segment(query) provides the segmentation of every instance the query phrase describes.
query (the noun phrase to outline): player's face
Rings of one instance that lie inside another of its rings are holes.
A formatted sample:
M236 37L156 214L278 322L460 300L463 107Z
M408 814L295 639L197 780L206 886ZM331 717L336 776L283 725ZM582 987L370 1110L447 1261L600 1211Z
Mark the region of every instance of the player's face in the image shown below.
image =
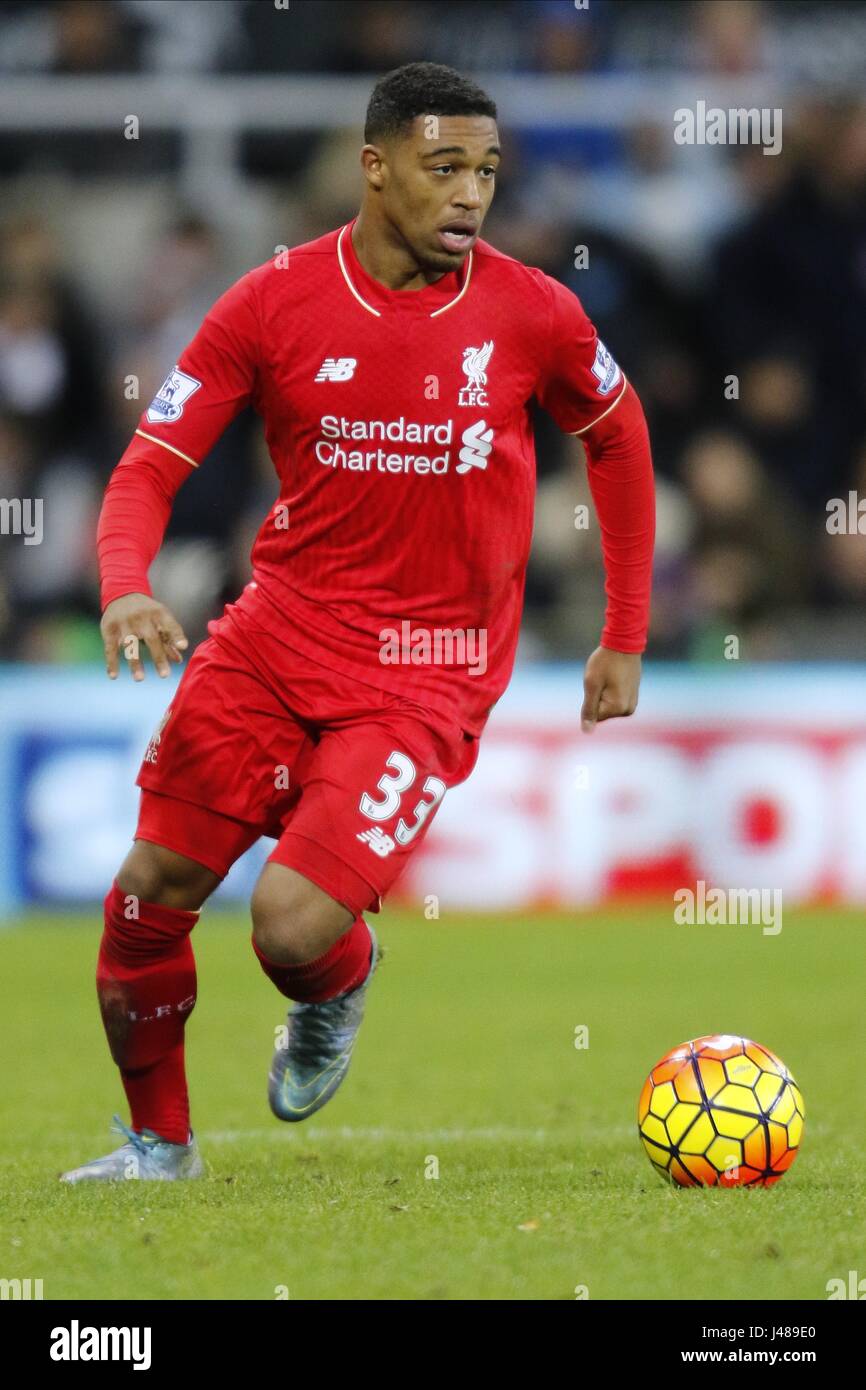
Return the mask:
M409 135L390 146L383 170L384 211L422 268L446 272L459 268L478 236L494 194L495 178L500 156L496 123L486 116L418 116Z

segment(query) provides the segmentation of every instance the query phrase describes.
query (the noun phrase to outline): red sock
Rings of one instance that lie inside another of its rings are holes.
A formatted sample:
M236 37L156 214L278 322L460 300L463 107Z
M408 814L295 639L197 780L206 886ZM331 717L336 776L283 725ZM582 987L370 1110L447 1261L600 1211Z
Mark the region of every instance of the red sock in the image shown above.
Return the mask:
M169 1142L186 1143L189 1136L189 1106L184 1064L184 1026L197 997L195 963L189 935L200 914L139 901L121 891L115 881L105 898L105 928L101 943L97 969L97 992L111 1054L119 1068L132 1115L131 1125L136 1132L148 1127Z
M265 974L269 977L283 995L297 1002L322 1002L354 988L362 983L369 970L372 951L372 940L369 928L362 916L358 916L352 925L325 954L311 961L293 965L282 965L269 960L261 951L253 938L253 948Z

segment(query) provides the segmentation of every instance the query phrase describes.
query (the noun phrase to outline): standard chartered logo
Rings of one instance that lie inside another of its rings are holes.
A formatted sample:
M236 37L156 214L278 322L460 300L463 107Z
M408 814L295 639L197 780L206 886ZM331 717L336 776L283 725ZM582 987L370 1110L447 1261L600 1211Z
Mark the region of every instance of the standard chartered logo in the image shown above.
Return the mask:
M326 414L320 421L321 436L315 446L316 459L325 466L355 472L425 475L449 473L454 442L454 423L451 419L439 424L411 421L402 416L390 421L351 420ZM465 428L458 439L461 446L455 472L463 474L475 467L484 469L493 447L494 431L481 420Z
M463 474L475 467L486 469L488 456L492 450L493 432L492 428L486 428L486 421L482 420L464 430L462 438L463 447L460 452L460 462L457 466L456 472Z

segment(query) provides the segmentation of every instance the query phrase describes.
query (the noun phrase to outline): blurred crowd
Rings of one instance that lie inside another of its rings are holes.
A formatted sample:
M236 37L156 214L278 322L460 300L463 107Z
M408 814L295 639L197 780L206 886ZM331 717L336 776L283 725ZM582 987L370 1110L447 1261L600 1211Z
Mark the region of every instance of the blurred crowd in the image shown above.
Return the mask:
M749 658L861 657L866 636L866 532L828 533L827 502L866 487L866 105L826 82L786 103L783 153L769 158L754 146L694 150L675 145L670 121L613 130L502 125L506 170L483 235L497 247L556 276L575 291L640 394L649 419L658 483L658 546L650 656L719 661L731 635ZM353 216L360 192L359 130L296 132L283 143L249 138L240 147L241 223L183 195L172 140L163 140L155 169L127 147L128 170L89 133L0 131L0 498L43 498L44 538L39 546L0 535L0 658L27 661L87 661L100 655L94 537L102 490L143 409L214 300L242 271ZM794 79L835 52L837 74L866 50L852 41L864 10L825 3L821 44L815 40L814 6L715 0L692 4L594 0L578 23L570 0L428 3L291 0L304 22L288 26L271 0L63 0L60 4L0 0L0 78L63 74L283 72L372 74L423 56L471 70L496 99L496 71L566 74L662 69L731 76L773 69ZM277 490L256 419L242 415L178 495L165 545L150 574L154 590L179 615L192 641L249 577L249 545ZM575 525L576 507L590 501L580 447L537 412L538 506L522 651L527 658L583 656L598 640L603 584L597 530Z

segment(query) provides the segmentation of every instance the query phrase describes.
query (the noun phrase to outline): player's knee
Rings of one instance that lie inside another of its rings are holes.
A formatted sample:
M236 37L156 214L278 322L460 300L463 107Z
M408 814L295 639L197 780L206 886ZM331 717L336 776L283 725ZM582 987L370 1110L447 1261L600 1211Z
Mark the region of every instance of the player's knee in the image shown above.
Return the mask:
M352 922L352 914L302 875L281 865L269 863L265 867L256 885L251 902L251 911L254 941L259 950L270 960L286 964L299 963L314 959L325 953Z
M303 951L311 929L309 907L297 886L290 881L276 882L273 877L264 871L256 884L251 901L251 913L254 938L257 948L270 960L288 964L293 958L304 960Z
M219 884L219 877L204 866L162 846L137 839L115 878L122 893L136 896L139 900L167 907L196 911Z

